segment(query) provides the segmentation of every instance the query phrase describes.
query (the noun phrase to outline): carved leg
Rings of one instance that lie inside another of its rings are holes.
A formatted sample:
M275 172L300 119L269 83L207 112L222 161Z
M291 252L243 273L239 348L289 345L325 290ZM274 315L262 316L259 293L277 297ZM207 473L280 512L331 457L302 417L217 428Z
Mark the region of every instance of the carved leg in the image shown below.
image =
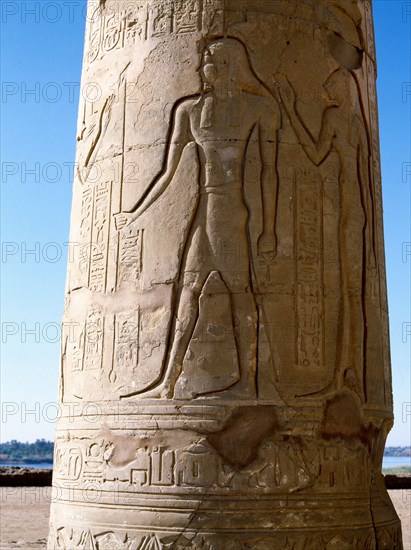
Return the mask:
M347 372L355 373L355 381L351 375L350 387L357 392L361 400L365 402L364 385L364 376L365 352L364 339L365 335L364 328L363 293L363 247L358 245L362 240L362 234L358 234L359 221L347 220L342 230L341 241L341 291L340 328L339 332L341 344L337 374L337 384L339 388L347 384L346 376Z
M240 367L240 380L230 392L230 395L233 392L240 397L245 397L253 399L257 397L256 386L257 358L257 344L258 316L257 309L254 297L251 293L231 294L235 329L235 336L238 352Z
M175 383L181 373L183 360L195 326L198 315L200 291L194 289L192 284L185 284L179 291L176 300L175 308L177 312L176 316L173 320L169 344L169 353L166 361L165 374L161 382L153 389L141 395L142 398L157 398L162 397L169 398L173 397ZM202 286L195 284L196 289Z

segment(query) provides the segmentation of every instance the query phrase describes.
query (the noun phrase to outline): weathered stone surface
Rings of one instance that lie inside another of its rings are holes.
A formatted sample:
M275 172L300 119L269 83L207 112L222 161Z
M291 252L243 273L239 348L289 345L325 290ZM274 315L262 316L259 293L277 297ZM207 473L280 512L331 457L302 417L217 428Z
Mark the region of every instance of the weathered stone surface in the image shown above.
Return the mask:
M385 438L393 422L385 278L373 31L371 7L369 0L102 0L89 3L71 230L77 256L69 264L63 334L61 382L62 416L57 426L54 477L56 500L52 507L49 548L142 549L359 549L402 548L400 525L384 486L381 467Z

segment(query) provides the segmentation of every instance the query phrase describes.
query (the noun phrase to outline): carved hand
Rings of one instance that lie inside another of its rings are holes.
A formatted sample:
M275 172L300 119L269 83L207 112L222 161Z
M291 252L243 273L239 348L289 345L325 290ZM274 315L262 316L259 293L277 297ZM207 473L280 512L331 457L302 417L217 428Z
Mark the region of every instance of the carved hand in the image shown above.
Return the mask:
M272 92L275 99L278 103L281 103L280 87L280 83L279 82L276 78L277 74L272 77L273 86L274 85L271 89Z
M366 243L366 259L368 268L373 269L377 268L377 260L373 240L373 231L370 223L367 222L365 231Z
M276 236L274 232L265 232L260 235L257 245L257 250L258 256L262 257L265 260L269 260L269 261L273 260L276 254Z
M133 213L119 213L114 215L115 223L116 228L118 231L122 229L126 226L133 222L138 217Z
M115 102L115 94L113 93L108 96L106 106L105 113L109 118L111 115L112 108Z
M368 251L367 258L368 267L371 269L373 269L377 268L377 263L375 254L373 250L369 250L371 251Z
M276 73L275 76L276 79L280 85L280 94L282 99L285 104L290 105L294 105L296 100L296 96L294 90L287 77L287 76L281 73Z

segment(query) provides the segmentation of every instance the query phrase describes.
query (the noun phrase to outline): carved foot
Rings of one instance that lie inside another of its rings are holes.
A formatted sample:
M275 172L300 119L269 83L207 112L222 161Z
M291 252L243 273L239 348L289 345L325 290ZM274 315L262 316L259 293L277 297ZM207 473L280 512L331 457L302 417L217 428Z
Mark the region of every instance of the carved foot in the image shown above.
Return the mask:
M187 384L184 384L184 380L180 378L175 387L174 395L174 399L181 400L186 400L206 398L221 398L226 396L230 398L230 400L234 399L243 400L254 400L257 398L255 388L245 388L242 386L237 387L236 383L223 390L211 391L202 393L198 393L187 388Z
M143 393L139 394L139 398L144 399L171 399L172 397L172 390L170 390L170 388L165 386L165 384L161 384L151 390L150 390Z
M308 393L300 394L296 394L295 396L296 398L303 397L328 397L334 395L336 390L335 389L334 381L333 381L320 390Z
M257 395L255 387L243 384L239 381L238 383L222 391L208 394L209 398L215 396L220 398L226 396L231 399L246 400L257 400Z

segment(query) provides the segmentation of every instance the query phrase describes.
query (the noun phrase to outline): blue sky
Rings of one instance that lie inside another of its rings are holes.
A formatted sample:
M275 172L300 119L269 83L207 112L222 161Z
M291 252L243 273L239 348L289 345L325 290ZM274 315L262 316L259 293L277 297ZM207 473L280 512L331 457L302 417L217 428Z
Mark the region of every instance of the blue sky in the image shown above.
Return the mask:
M72 179L80 77L81 73L85 18L84 14L85 0L25 1L1 0L2 35L1 42L2 95L1 99L2 131L1 137L2 199L1 213L2 269L2 359L1 392L2 401L1 440L19 439L31 441L39 437L53 438L59 367L59 328L63 310ZM411 2L399 0L373 0L378 60L378 87L383 184L384 211L393 377L396 422L387 442L392 445L410 445L411 417L410 345L411 341L410 282L411 252L410 217L411 213L410 114L411 99L410 48Z

